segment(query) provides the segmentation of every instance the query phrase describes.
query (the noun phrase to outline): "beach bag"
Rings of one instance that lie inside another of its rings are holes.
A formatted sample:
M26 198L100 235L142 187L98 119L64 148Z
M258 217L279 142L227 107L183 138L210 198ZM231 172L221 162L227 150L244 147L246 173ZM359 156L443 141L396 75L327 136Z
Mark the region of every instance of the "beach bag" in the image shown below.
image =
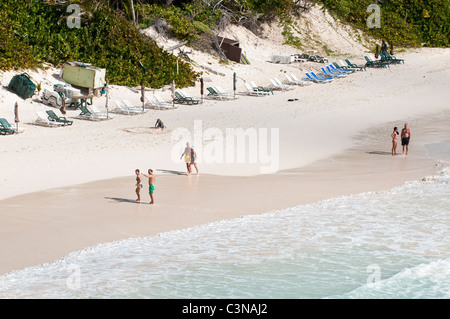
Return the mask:
M14 92L24 99L26 99L34 95L36 89L36 85L31 81L29 75L26 73L20 73L22 74L15 75L11 80L8 86L8 89L13 92Z

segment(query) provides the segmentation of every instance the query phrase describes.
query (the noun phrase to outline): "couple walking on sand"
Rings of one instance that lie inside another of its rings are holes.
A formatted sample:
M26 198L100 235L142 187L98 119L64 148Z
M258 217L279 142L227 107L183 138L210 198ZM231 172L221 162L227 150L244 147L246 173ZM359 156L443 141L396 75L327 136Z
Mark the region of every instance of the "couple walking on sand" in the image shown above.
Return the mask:
M135 170L136 178L136 191L137 197L136 201L140 203L140 191L142 187L143 189L143 185L141 182L141 175L146 176L149 180L149 194L151 199L150 204L154 204L154 196L153 196L155 188L155 177L152 169L148 169L148 175L143 173L141 174L139 168Z
M408 155L408 148L410 140L411 134L411 132L409 128L407 123L405 123L403 128L401 132L402 153L402 155L404 154ZM392 142L392 151L391 151L393 156L397 155L396 150L398 142L398 138L399 134L397 127L394 127L393 133L391 134Z
M190 146L189 142L187 142L183 153L181 154L180 159L184 157L186 165L187 171L187 175L189 176L192 172L192 166L193 164L196 170L196 175L198 175L199 174L197 165L196 161L197 157L197 155L194 149L194 146Z

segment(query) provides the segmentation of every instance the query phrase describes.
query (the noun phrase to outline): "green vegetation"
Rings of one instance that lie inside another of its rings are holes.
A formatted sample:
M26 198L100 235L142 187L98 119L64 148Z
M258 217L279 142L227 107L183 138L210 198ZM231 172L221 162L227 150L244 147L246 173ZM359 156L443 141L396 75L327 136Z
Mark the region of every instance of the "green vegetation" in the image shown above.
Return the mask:
M326 7L335 13L336 17L370 34L379 39L383 38L397 46L418 46L422 44L434 47L448 47L450 34L450 6L448 0L395 0L385 1L378 3L381 9L381 19L380 28L369 29L366 22L372 13L372 11L367 12L368 6L373 3L377 3L377 1L371 0L321 0Z
M98 67L107 68L107 82L121 85L134 86L142 84L156 88L168 84L174 79L179 87L193 85L198 76L187 63L159 48L153 40L142 35L139 30L121 15L116 13L108 6L100 6L95 9L83 8L87 11L82 16L80 28L69 28L65 20L70 14L66 13L67 5L50 5L40 0L27 1L28 5L20 4L14 0L2 0L0 4L0 70L40 67L42 62L49 62L55 65L60 65L67 61L78 61L92 64ZM177 60L179 73L177 74Z
M339 19L377 38L384 38L397 46L418 46L423 43L428 46L449 46L450 8L447 0L393 0L381 2L381 28L368 29L366 22L372 12L367 12L367 7L376 0L194 0L190 1L110 0L75 0L83 9L80 28L69 28L66 23L71 14L66 11L69 1L59 4L51 0L30 0L26 1L2 0L0 4L0 70L40 67L43 61L59 66L66 61L79 61L107 69L107 79L109 83L131 86L142 84L157 88L169 83L174 79L179 87L193 85L200 75L195 73L189 63L159 48L153 40L143 35L138 29L152 25L159 31L187 42L189 46L204 50L220 52L215 35L229 24L239 24L258 34L262 23L278 20L283 29L284 43L301 49L302 44L299 37L293 35L302 22L294 17L316 2L321 2ZM331 51L326 47L322 47L326 52ZM176 75L177 63L179 71Z

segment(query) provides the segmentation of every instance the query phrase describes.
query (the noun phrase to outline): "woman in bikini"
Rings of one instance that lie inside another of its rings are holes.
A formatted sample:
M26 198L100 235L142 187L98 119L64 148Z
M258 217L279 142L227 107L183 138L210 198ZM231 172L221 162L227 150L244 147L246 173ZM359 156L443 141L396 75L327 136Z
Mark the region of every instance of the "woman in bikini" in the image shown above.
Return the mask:
M137 169L135 170L136 176L136 191L137 197L136 201L139 202L140 202L140 191L143 186L141 182L140 172L139 169Z
M392 142L392 151L391 151L393 156L397 155L396 150L398 142L398 138L399 134L397 127L394 127L393 133L391 134Z

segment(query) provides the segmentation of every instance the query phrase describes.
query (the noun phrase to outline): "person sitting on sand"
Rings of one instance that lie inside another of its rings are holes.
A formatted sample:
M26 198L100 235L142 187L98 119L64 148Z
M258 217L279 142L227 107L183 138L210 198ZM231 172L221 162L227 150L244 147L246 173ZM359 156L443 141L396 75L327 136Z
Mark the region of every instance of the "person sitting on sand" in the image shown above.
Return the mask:
M136 201L139 202L140 202L140 191L143 186L143 184L141 184L140 170L138 169L135 170L136 178L136 190L137 197Z
M198 175L198 169L196 161L197 155L195 151L194 150L194 146L192 146L190 152L190 163L191 167L193 164L196 170L196 175ZM193 169L191 168L190 168L191 170Z
M187 142L186 145L186 147L180 157L180 160L184 155L184 159L186 164L187 171L187 175L190 175L191 171L191 169L190 162L191 164L190 156L190 152L191 148L189 142Z
M155 128L161 128L162 131L165 127L164 123L159 119L158 118L155 124Z
M405 150L406 151L406 155L408 155L408 148L410 140L411 134L411 132L409 128L407 122L406 124L405 122L404 127L401 132L402 150L402 155L405 154Z
M398 137L399 133L397 127L394 127L393 133L391 134L392 142L392 156L397 155L396 150L398 142Z
M149 178L149 194L151 199L150 204L154 204L154 198L153 194L155 189L155 177L152 169L148 169L148 175L143 173L141 174L144 176L148 178Z

